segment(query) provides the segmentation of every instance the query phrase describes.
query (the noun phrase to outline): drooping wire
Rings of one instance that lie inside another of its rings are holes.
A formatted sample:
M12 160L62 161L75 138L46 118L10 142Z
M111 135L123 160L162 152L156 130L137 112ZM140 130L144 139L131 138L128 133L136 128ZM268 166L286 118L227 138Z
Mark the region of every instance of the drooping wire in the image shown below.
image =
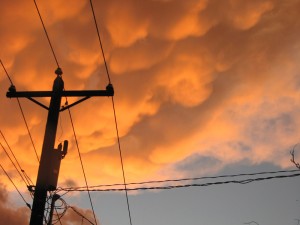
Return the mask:
M88 194L92 210L96 225L97 225L97 221L94 209L92 200L91 195L89 191L87 179L81 155L78 142L73 121L70 109L68 109L69 114L71 123L74 136L77 149L81 165L81 166L83 173L86 186L86 187Z
M5 72L7 77L9 80L12 86L13 84L13 83L4 65L1 59L0 58L0 62Z
M44 215L44 220L47 225L48 223L48 219L47 219L50 213L51 201L50 203L52 193L50 191L49 193L49 197L48 194L46 200L45 204Z
M26 126L27 131L29 136L36 155L38 162L40 162L39 156L38 156L36 148L30 131L26 120L25 115L22 108L21 104L19 100L19 98L17 98L18 105L20 109L22 116L23 119ZM10 82L12 87L15 87L4 65L0 59L1 63L1 64Z
M31 210L31 206L25 199L17 187L13 181L10 177L8 173L6 171L0 163L0 167L1 167L3 171L6 175L15 188L19 194L20 196L23 200L28 208Z
M195 184L193 183L191 184L177 185L161 186L145 187L127 188L127 191L135 191L156 190L167 190L180 188L197 187L205 187L215 185L228 184L232 183L233 184L247 184L252 182L268 180L275 179L289 178L296 177L300 176L300 173L297 173L288 175L283 175L264 177L254 178L238 180L221 181L217 182L211 182L199 184ZM89 189L90 192L114 192L123 191L126 189L122 188L112 188L110 189ZM85 192L88 190L84 189L65 189L61 188L60 190L70 192Z
M99 42L101 51L105 66L106 70L109 83L110 85L111 83L111 81L109 72L104 51L101 39L100 33L97 22L95 14L93 5L92 0L90 0L90 4L92 11L94 21L96 29Z
M62 199L59 195L59 198L54 200L56 192L49 191L49 195L46 200L46 204L44 216L45 222L46 224L50 224L50 218L52 222L51 225L55 224L59 222L61 223L60 220L61 217L63 217L67 210L67 205L64 199ZM52 203L53 205L53 209L55 210L56 214L57 215L53 214L50 213L52 209ZM59 201L62 203L58 206L56 205L57 201ZM58 212L58 209L63 211L59 212ZM53 215L57 216L55 217L57 218L53 218ZM51 216L52 218L49 217Z
M34 0L35 5L40 19L43 26L43 28L47 38L55 60L58 68L60 68L57 58L55 54L54 49L52 45L48 34L42 18L38 7L36 1ZM88 188L87 181L83 165L81 157L78 143L73 123L71 114L70 109L68 109L70 117L72 124L73 131L76 143L76 144L78 151L81 163L82 168L83 170L84 176L86 183L86 184ZM93 206L91 197L89 192L89 197L91 204L92 209L96 224L97 224L97 222Z
M260 175L273 174L290 173L299 172L298 168L297 170L284 170L272 171L268 171L253 173L243 173L227 175L211 176L196 177L190 178L173 179L157 180L138 182L136 182L126 183L127 186L136 185L150 184L159 183L178 182L187 181L193 181L209 179L228 178L240 177L245 176L255 176ZM121 183L117 183L113 184L105 184L99 185L89 186L90 189L101 187L109 187L122 186L125 184ZM66 189L70 188L71 189L81 189L86 187L67 187Z
M94 225L94 223L92 222L87 218L79 212L73 207L72 206L68 206L68 208L72 209L74 212L82 218L82 222L83 222L83 218L84 219L90 223L90 224Z
M60 224L61 225L62 225L61 218L62 217L58 217L58 221ZM55 209L57 216L58 214L58 212L56 208Z
M25 170L20 171L24 174L24 176L28 183L32 184L33 186L33 182L30 178L25 171Z
M63 202L62 203L60 207L55 206L56 216L57 214L57 219L53 219L53 224L57 223L58 222L62 225L61 218L65 215L67 210L70 208L78 215L82 218L81 224L83 224L83 220L85 220L94 225L94 223L92 222L87 218L75 209L75 207L73 207L67 204L65 200L62 199L62 195L61 194L59 199ZM59 213L57 209L63 209L63 212L61 213ZM57 190L53 192L55 193L55 194L60 191Z
M115 124L117 136L119 153L120 157L121 164L122 170L123 179L125 190L127 206L130 223L132 225L131 211L130 208L128 194L127 192L126 179L124 167L123 159L120 142L119 133L118 129L116 113L114 101L114 99L112 96L112 103L114 115ZM106 70L109 83L110 84L111 84L111 80L110 75L107 64L106 59L104 52L104 50L101 39L100 33L97 22L93 5L92 0L90 0L90 4L92 11L93 16L96 29L100 47L104 62Z
M39 163L40 161L40 159L37 153L37 151L34 143L33 140L31 133L30 133L28 125L26 120L25 115L24 113L19 99L17 98L18 105L20 109L23 119L27 129L28 133L29 136L33 147L35 152L36 157L38 161Z
M23 173L24 177L24 178L21 176L23 179L25 178L27 182L24 183L31 184L33 183L31 182L32 183L28 182L32 180L29 179L29 181L27 177L28 177L28 176L25 171L24 171L20 165L20 164L11 148L4 135L0 129L0 133L7 146L15 160L19 168L19 170ZM17 167L16 170L18 170ZM11 161L13 164L12 160Z
M117 120L115 106L114 102L114 98L112 97L113 112L114 114L115 126L117 135L117 139L119 152L121 164L122 170L123 180L123 184L125 188L124 188L126 196L127 205L129 217L130 223L132 225L131 211L130 208L128 194L126 182L125 172L124 167L123 158L121 148L119 133L118 125Z
M53 55L58 68L60 67L55 53L54 50L53 46L52 45L47 31L45 26L41 15L39 9L37 5L36 0L34 0L34 3L39 16L41 22L45 33L49 44Z
M0 141L0 144L5 153L13 165L14 167L17 171L20 176L27 187L30 185L25 178L24 178L14 162L13 161L9 154L8 153L5 148Z

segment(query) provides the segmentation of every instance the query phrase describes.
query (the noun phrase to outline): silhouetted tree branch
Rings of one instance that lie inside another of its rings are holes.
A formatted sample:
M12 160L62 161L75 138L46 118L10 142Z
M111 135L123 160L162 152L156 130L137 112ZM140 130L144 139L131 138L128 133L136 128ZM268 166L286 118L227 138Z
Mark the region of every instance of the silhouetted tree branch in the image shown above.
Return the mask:
M292 155L291 161L299 170L300 168L300 164L299 163L295 161L295 148L294 146L293 150L290 151L291 157Z

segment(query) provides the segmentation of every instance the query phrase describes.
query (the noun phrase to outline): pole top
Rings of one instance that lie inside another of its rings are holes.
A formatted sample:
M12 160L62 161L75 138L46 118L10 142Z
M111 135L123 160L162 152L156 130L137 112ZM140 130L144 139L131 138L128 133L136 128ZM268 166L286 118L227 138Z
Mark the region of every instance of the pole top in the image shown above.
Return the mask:
M61 76L63 73L61 68L59 67L55 70L55 74L58 74L56 75Z

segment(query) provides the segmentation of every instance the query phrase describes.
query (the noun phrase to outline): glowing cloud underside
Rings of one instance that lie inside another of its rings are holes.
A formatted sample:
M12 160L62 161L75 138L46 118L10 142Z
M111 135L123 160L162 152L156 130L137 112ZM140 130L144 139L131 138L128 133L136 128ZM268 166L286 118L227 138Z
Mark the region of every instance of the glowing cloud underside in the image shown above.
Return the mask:
M115 90L115 100L125 166L128 181L178 177L186 173L173 166L194 155L215 159L218 164L210 168L198 166L196 174L212 173L226 166L246 159L253 164L268 162L284 167L289 167L288 149L299 141L299 67L300 51L298 13L299 1L260 0L243 2L230 0L218 1L195 0L179 1L148 1L131 0L126 2L114 0L94 2L111 77ZM104 89L108 82L90 9L87 1L40 1L41 12L63 71L66 90L77 89ZM1 51L0 55L18 90L51 90L56 66L33 3L21 1L3 1L0 11L0 35ZM112 107L110 98L93 98L73 108L72 112L81 152L90 184L121 182L121 170ZM10 84L3 71L0 75L1 92L0 127L25 170L35 182L38 165L15 99L10 100L5 97L5 93ZM63 161L60 173L60 186L72 180L77 185L83 185L83 178L68 114L64 111L61 115L57 135L57 144L66 139L70 140L69 153ZM29 101L21 99L28 124L39 153L42 145L47 112ZM1 162L21 186L16 173L5 155L1 153ZM76 99L68 99L71 104ZM49 100L42 99L46 105Z

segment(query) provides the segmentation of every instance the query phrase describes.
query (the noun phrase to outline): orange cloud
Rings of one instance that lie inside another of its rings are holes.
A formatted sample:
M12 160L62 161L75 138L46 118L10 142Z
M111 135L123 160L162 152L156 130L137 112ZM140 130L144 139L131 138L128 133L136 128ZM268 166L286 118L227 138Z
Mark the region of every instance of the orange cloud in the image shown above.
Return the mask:
M261 16L273 9L273 5L272 1L266 0L268 1L260 1L244 2L239 1L235 0L231 0L230 2L229 0L230 9L228 15L229 19L234 25L236 27L244 30L249 29L257 24L260 20Z
M115 99L121 143L124 148L125 169L131 181L147 178L175 176L175 171L163 172L190 156L197 155L216 158L220 165L210 168L213 172L226 165L247 159L254 163L265 161L286 167L290 164L283 157L287 148L297 142L299 118L297 114L299 60L299 27L297 23L299 3L295 1L286 2L273 0L240 2L231 0L225 1L142 1L132 0L125 3L116 0L95 2L95 7L112 82L115 88ZM104 89L108 82L89 5L82 1L70 5L69 1L62 2L52 1L38 3L61 67L66 90L81 89ZM18 90L50 90L54 79L56 66L33 3L5 1L0 10L0 28L1 57ZM92 183L120 181L121 177L111 99L94 97L71 109L75 127L88 176ZM15 99L9 100L5 96L9 83L3 71L0 75L0 126L24 168L35 181L37 171L37 162ZM62 113L58 128L56 145L67 138L70 142L69 153L63 161L60 176L60 185L71 179L81 186L83 179L78 177L81 171L70 121L67 113ZM28 124L39 153L42 145L47 111L26 100L21 99ZM0 159L13 175L14 169L4 154ZM50 99L39 99L46 105ZM69 104L76 100L70 97Z
M143 73L143 70L146 70L158 64L164 60L168 57L172 49L173 44L168 42L156 39L147 38L130 46L129 48L122 48L116 49L112 55L110 63L111 68L112 72L118 74L122 74L135 71L141 71L138 73Z

